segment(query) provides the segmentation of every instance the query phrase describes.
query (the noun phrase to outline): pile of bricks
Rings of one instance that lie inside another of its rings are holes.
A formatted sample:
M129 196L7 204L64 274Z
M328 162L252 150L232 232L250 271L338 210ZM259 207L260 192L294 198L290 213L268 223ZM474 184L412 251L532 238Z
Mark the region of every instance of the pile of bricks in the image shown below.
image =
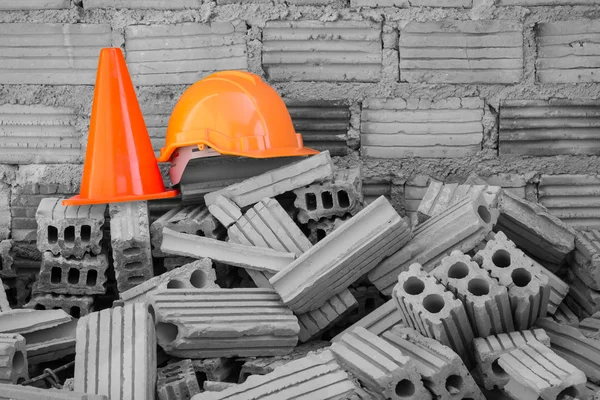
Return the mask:
M12 309L2 288L0 292L0 398L23 399L197 400L220 399L488 399L600 399L600 232L573 230L541 206L473 177L461 185L430 181L415 209L414 218L402 218L383 195L364 202L360 168L335 168L327 151L207 193L200 204L175 206L150 223L147 202L118 203L102 206L63 207L59 198L43 198L37 210L37 246L43 255L32 298L25 309ZM111 299L109 288L119 296Z

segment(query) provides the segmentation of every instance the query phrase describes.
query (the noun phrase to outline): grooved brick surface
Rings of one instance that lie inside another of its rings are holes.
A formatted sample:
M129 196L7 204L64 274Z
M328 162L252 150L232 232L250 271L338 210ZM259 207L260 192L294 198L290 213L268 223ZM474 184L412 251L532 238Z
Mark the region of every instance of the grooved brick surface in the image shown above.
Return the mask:
M587 231L579 231L575 237L575 248L571 256L568 261L572 271L591 288L595 290L600 290L600 231L594 229Z
M600 311L591 316L582 320L577 327L581 332L585 336L589 338L595 339L600 341Z
M557 217L567 225L574 228L583 230L600 229L600 206L598 205L600 200L600 177L592 175L542 175L540 179L539 190L539 202L546 207L551 214Z
M11 164L48 163L78 163L82 161L81 134L75 127L76 117L73 109L62 107L52 107L40 105L29 106L6 104L0 106L0 124L3 128L0 132L0 162Z
M567 303L575 312L580 318L588 317L597 312L600 311L600 292L589 288L587 281L583 281L569 269L568 274L568 278L570 283L568 295L564 298Z
M362 186L363 197L365 204L369 204L381 196L383 196L390 201L391 195L391 184L389 181L381 180L373 181L365 179L364 178Z
M200 8L202 1L200 0L129 0L126 2L119 0L83 0L83 9L106 8L118 8L141 9L173 10L190 9Z
M109 25L99 24L62 24L48 23L40 24L18 23L1 23L0 28L0 84L7 84L94 85L100 48L111 47L113 33ZM47 56L50 48L52 57Z
M106 254L101 254L96 256L87 254L80 260L72 258L66 258L60 255L54 256L51 252L47 251L43 253L41 266L37 284L38 291L44 293L83 295L103 294L107 291L105 285L107 281L106 272L109 266L108 258Z
M302 21L268 21L262 33L262 64L268 79L275 82L300 81L330 81L375 82L380 80L382 65L382 56L381 23L366 21L342 21L326 22L306 20Z
M155 333L151 317L144 304L132 304L121 307L117 307L96 312L80 319L77 325L77 333L75 367L75 391L106 395L112 400L143 400L154 399L156 376L156 350Z
M55 9L60 9L69 8L71 1L69 0L21 0L17 2L10 0L0 0L0 10L32 10Z
M556 6L581 5L595 5L600 3L598 0L497 0L497 5L502 6Z
M358 304L355 298L347 288L340 293L333 296L325 302L322 306L315 310L302 314L297 315L300 326L299 339L300 342L306 342L335 324L338 320L342 320L347 314L355 309Z
M45 389L29 386L25 386L9 384L0 384L0 400L109 400L106 396L100 395L96 395L74 392L69 390Z
M20 381L29 379L27 358L26 343L24 337L18 334L0 334L0 383L15 384L20 383Z
M521 80L523 73L523 42L522 25L514 21L456 21L447 20L440 22L410 22L400 31L400 75L402 81L411 82L444 83L515 83Z
M441 7L464 8L470 8L472 5L472 0L399 0L350 0L351 7L425 7Z
M438 157L442 158L463 157L475 154L480 151L483 137L483 126L482 122L484 102L481 98L453 98L434 101L427 98L403 98L383 99L371 98L364 101L361 116L361 152L363 156L389 158L424 157Z
M595 38L600 32L600 23L595 20L581 20L579 21L562 21L542 23L536 27L535 36L537 46L536 75L537 80L542 83L581 82L600 82L598 64L600 57L595 49L596 43Z
M400 324L404 324L401 313L393 299L388 301L376 309L365 316L332 339L332 342L339 340L344 333L351 332L356 327L362 327L366 329L370 332L376 335L381 336L388 331L394 326Z
M178 362L172 363L164 367L157 370L157 391L159 400L180 400L189 399L195 394L200 393L200 388L195 373L193 363L189 358Z
M135 85L192 84L210 73L225 69L239 69L243 70L247 68L245 34L247 29L245 23L213 22L210 26L196 23L187 23L175 25L147 25L128 26L125 30L125 46L127 65Z

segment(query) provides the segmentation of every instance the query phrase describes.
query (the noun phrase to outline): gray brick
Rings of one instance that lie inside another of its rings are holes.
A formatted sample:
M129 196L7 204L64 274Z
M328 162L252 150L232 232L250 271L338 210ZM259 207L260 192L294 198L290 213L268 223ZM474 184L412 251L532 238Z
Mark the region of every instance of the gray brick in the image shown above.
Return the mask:
M111 240L116 280L119 293L127 290L153 277L153 267L151 253L151 245L149 227L148 207L145 201L122 203L113 203L109 205Z
M324 218L317 221L308 221L307 228L310 233L308 236L309 241L314 245L338 228L351 217L349 216L345 216L343 217Z
M10 0L0 0L0 10L33 10L56 9L64 9L70 7L70 0L22 0L18 2L14 2Z
M12 212L10 203L11 195L11 188L7 185L3 183L0 183L0 241L8 239L11 233L11 224Z
M44 198L40 203L36 213L37 231L37 247L40 252L50 251L55 255L61 255L65 257L73 256L81 259L87 251L97 255L101 252L101 241L103 237L103 226L105 222L104 216L106 209L106 205L62 206L62 199L56 198Z
M43 389L30 386L26 386L7 384L0 384L0 399L21 400L108 400L106 396L94 395L69 391L71 390Z
M172 363L164 367L157 370L157 391L159 400L182 400L189 399L196 394L200 392L199 384L197 380L192 362L189 358L178 362Z
M8 286L3 283L1 277L0 279L0 313L5 312L11 310L11 309L6 292L9 288Z
M92 296L82 296L55 294L37 294L34 292L30 301L24 307L37 310L46 310L61 309L75 318L83 317L94 311L94 300Z
M577 328L581 331L583 335L589 338L600 340L600 311L589 317L584 319L578 324Z
M14 260L13 255L11 250L13 246L14 242L11 240L2 240L0 243L0 278L12 278L16 276L16 272L14 266L13 268Z
M243 216L240 208L234 203L226 197L220 195L215 199L215 203L209 206L208 209L212 216L218 220L225 228L229 228L232 225L239 219Z
M25 339L20 334L0 334L0 383L7 384L17 384L25 380L29 379L26 345Z
M176 10L191 9L196 9L200 7L202 2L201 0L129 0L125 3L120 0L83 0L83 9L90 9L122 8L135 9Z
M568 259L569 266L573 272L591 288L595 290L600 290L600 231L596 230L579 231L575 237L575 248L572 254Z
M586 282L577 277L571 270L568 271L569 287L569 291L565 298L565 302L574 310L577 308L576 314L581 318L585 318L590 316L599 311L600 311L600 292L589 288Z
M368 314L357 322L336 336L331 340L334 342L339 340L344 333L351 332L356 327L363 327L376 335L381 336L395 325L404 325L401 312L396 305L394 299L387 301L387 302Z
M51 252L47 251L42 254L42 260L37 288L40 293L50 293L80 295L104 294L107 291L105 285L107 281L106 273L109 266L108 258L106 254L100 254L96 256L87 254L80 260L72 258L66 258L60 255L54 256Z
M558 6L565 5L563 6L578 5L594 5L599 4L598 0L501 0L496 4L499 6L523 6L527 7L536 6Z
M344 319L346 315L357 307L357 301L347 289L332 297L317 309L306 313L297 315L300 326L299 341L304 343L315 337L329 328L334 325L339 321Z
M168 257L163 258L163 263L166 270L170 271L174 269L185 265L193 262L197 261L197 259L188 257L172 256Z

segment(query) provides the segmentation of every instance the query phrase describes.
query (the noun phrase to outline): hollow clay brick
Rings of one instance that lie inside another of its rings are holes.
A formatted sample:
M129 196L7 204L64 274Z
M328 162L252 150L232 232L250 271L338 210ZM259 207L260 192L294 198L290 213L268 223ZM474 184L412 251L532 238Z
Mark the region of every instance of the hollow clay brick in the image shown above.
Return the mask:
M331 233L349 219L350 219L350 216L343 217L334 217L329 219L325 218L318 221L308 221L307 228L310 233L307 236L309 240L313 245L317 243Z
M237 376L240 371L239 362L233 358L219 357L221 358L215 358L193 359L192 362L195 372L206 376L209 381L229 381L237 379Z
M216 198L214 203L208 207L210 214L220 222L225 228L228 228L243 216L240 208L234 203L229 199L221 195Z
M588 317L595 313L600 311L600 292L589 288L585 283L570 270L568 272L568 277L570 282L569 287L569 292L565 300L573 310L575 308L574 304L577 304L578 311L576 312L581 318Z
M590 317L586 318L581 321L577 327L582 333L585 336L589 338L595 339L600 341L600 311Z
M204 258L174 269L152 278L145 282L120 294L120 299L127 303L131 303L146 302L148 294L159 290L203 288L219 288L215 282L216 276L210 259Z
M575 245L573 232L562 222L557 218L553 216L541 205L524 200L509 192L502 191L498 204L499 216L494 231L501 231L522 250L542 261L554 264L561 264L568 253L574 249Z
M292 263L270 278L270 282L288 306L298 313L304 313L318 308L333 295L340 292L369 271L384 258L394 253L411 238L410 228L384 197L380 197L349 220L331 234L304 253Z
M0 278L12 278L16 277L16 272L13 266L14 261L13 256L11 252L14 242L11 240L2 240L0 243Z
M491 390L495 387L502 389L509 381L510 377L498 365L498 359L503 354L524 346L533 341L538 341L549 347L550 343L550 339L542 329L533 329L488 336L473 339L473 349L477 365L477 371L486 389Z
M94 298L91 296L80 296L46 293L48 294L40 294L34 290L31 299L24 307L39 310L45 310L62 309L73 317L76 318L87 315L94 310Z
M0 383L0 400L110 400L105 396L73 392L69 390L43 389L37 387L8 384L4 384Z
M262 33L262 66L269 81L280 82L296 81L341 82L378 82L381 76L382 64L382 54L381 23L372 21L333 21L305 20L303 21L268 21Z
M509 240L503 232L497 232L493 241L489 241L484 249L477 252L473 259L493 277L497 279L501 285L507 287L513 316L515 330L524 330L530 328L538 318L546 316L551 289L547 276L543 274L538 266Z
M410 396L421 399L431 399L431 395L424 387L414 361L401 351L376 335L361 327L357 327L353 331L346 333L329 348L336 360L345 370L349 372L368 388L390 399L398 400Z
M455 249L449 256L442 259L440 265L430 273L459 299L464 303L467 314L475 335L480 338L495 334L515 331L508 293L506 287L502 286L468 256Z
M206 194L205 199L207 206L213 204L218 196L222 195L228 198L242 208L255 203L266 197L273 197L291 190L317 182L331 180L333 177L333 165L329 152L325 151L317 155L312 156L292 164L281 167L232 185L220 190Z
M347 288L340 293L335 295L326 301L322 306L315 310L302 314L297 315L298 321L300 325L299 341L304 343L326 330L337 322L344 319L345 316L357 307L357 301Z
M333 338L332 342L339 340L343 334L350 332L357 327L362 327L366 329L370 332L378 336L382 336L386 332L390 330L394 325L403 324L402 315L393 299L388 301L370 313L365 316L357 322Z
M362 181L360 166L356 166L348 169L339 169L335 171L333 180L329 182L317 183L297 189L293 191L296 196L294 204L299 210L297 217L298 221L302 223L306 223L310 220L317 221L323 218L330 218L335 216L342 217L347 214L354 215L363 208Z
M600 231L595 230L589 231L579 231L575 237L575 248L568 261L572 271L592 289L600 291Z
M295 259L295 254L272 250L268 248L261 248L257 247L224 242L213 239L187 234L176 232L164 227L163 234L163 239L161 250L167 254L198 258L208 257L216 261L239 267L275 273L289 264Z
M20 334L0 334L0 383L18 384L22 381L29 379L28 370L27 354L25 340Z
M107 205L62 206L62 199L56 198L45 198L40 203L36 213L37 231L37 247L40 252L50 251L55 255L61 255L65 257L73 256L81 259L87 251L97 255L101 252L101 241L103 237L103 227L105 220L104 216Z
M484 400L483 395L459 356L450 348L433 339L425 337L410 327L396 326L383 334L382 338L411 358L414 362L426 388L433 394L434 398L442 400L463 399Z
M4 285L1 278L0 279L0 313L5 312L11 310L11 307L8 300L7 296L6 291L8 288L8 286Z
M500 356L498 363L511 378L504 389L511 397L521 400L557 400L566 396L578 397L585 389L586 378L584 373L559 356L550 349L537 341L532 341L524 346L513 350Z
M393 287L396 283L398 276L402 271L406 271L411 264L418 263L422 265L426 271L431 271L440 260L454 250L468 252L478 244L491 230L498 214L489 206L481 196L476 199L465 199L453 205L435 217L430 219L416 227L412 239L403 247L395 253L378 264L368 275L370 281L383 293L387 295L391 294Z
M77 326L77 336L75 366L75 391L105 395L112 400L154 400L156 385L156 342L152 318L144 304L138 303L95 312L79 320Z
M39 276L37 283L37 290L42 293L72 294L75 295L87 295L102 294L106 292L105 286L107 279L106 273L109 263L107 255L103 253L96 255L85 254L81 259L67 258L61 255L54 255L49 251L45 251L42 255L42 259Z
M178 362L172 363L164 367L157 370L157 392L159 400L189 400L191 397L200 392L199 384L197 380L192 362L189 358Z
M474 335L463 303L457 299L431 276L425 272L420 264L412 264L407 271L402 272L398 277L398 282L393 291L393 298L402 315L402 319L405 323L425 336L435 339L454 350L461 358L469 369L473 363L473 356L471 352L471 345Z
M153 277L153 269L149 228L148 206L146 201L135 201L137 202L114 203L109 204L111 241L116 281L119 292L127 290Z
M219 240L223 239L226 235L226 231L216 218L213 216L205 206L181 206L170 210L151 224L150 229L151 240L153 248L151 253L155 257L164 257L165 255L160 249L163 237L163 229L166 227L176 232L191 234Z
M271 289L185 289L157 291L148 295L148 302L151 306L155 316L158 344L170 355L187 358L238 357L269 355L281 355L289 353L297 343L299 328L298 321L289 308L284 305L278 295Z
M564 301L559 306L556 311L553 315L547 316L556 322L568 325L577 327L579 324L579 319Z
M344 399L354 392L355 387L348 375L336 362L330 351L325 351L319 354L312 353L302 358L288 363L277 368L270 374L250 376L244 383L220 392L205 392L194 396L191 400L217 400L221 399L236 400L257 400L270 398L287 399L309 393L312 399Z

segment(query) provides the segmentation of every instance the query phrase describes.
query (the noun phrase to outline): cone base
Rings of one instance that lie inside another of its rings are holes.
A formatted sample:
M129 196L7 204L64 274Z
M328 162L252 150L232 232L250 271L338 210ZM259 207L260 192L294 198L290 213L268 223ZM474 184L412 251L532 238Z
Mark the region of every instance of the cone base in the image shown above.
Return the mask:
M180 194L178 190L167 190L167 191L158 193L139 195L129 195L111 198L95 198L91 199L87 198L82 198L79 194L68 199L62 201L62 206L77 206L81 205L104 204L123 202L154 200L172 198Z

